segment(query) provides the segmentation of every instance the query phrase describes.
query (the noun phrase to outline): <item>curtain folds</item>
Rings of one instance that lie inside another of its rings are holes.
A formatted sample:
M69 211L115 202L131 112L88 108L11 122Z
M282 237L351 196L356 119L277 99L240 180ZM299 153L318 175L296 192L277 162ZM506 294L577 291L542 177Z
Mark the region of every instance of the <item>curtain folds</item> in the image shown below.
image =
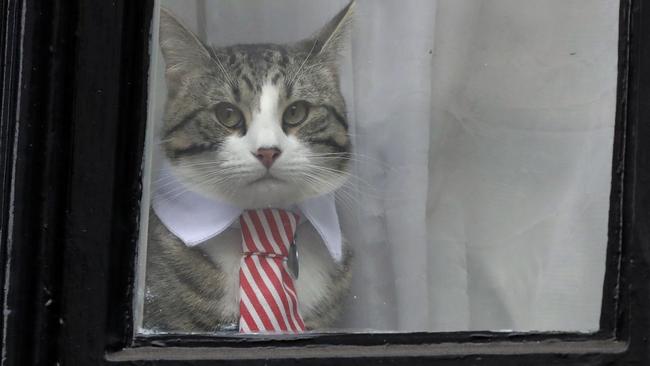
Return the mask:
M339 327L353 330L448 331L483 329L588 331L598 329L605 264L617 74L618 0L359 0L350 46L342 58L342 85L348 104L355 153L352 179L337 197L345 235L356 253L353 287ZM194 2L166 0L160 2L215 45L296 41L313 33L344 5L348 0L316 1L286 0L261 1L198 0ZM160 114L165 94L155 95L156 113Z

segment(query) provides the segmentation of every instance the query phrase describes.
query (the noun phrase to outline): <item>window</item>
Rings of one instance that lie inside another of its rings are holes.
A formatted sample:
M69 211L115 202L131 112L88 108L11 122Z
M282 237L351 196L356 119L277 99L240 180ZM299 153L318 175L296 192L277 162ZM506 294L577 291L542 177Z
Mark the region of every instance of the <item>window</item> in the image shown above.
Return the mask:
M159 22L153 25L153 48L149 108L149 132L145 160L138 291L143 303L135 307L136 324L144 333L229 332L244 321L236 315L243 305L259 331L292 331L284 321L294 309L312 331L456 331L475 330L598 331L606 253L616 99L619 3L608 1L585 4L548 1L534 5L496 1L482 5L455 1L367 2L250 2L237 4L214 0L203 2L162 1ZM283 304L283 289L273 283L275 262L239 273L242 233L248 229L262 241L276 241L264 214L255 213L241 226L236 217L245 209L283 206L302 216L295 239L303 275L294 280L297 297ZM302 118L288 125L281 114L301 106ZM265 165L256 151L270 147L278 158ZM271 105L261 105L267 95Z
M245 360L274 363L293 362L398 362L409 364L437 361L441 364L559 364L646 363L650 356L642 345L647 329L648 284L644 280L648 270L644 250L647 239L646 151L644 142L650 135L643 121L650 113L641 98L650 86L647 76L648 10L636 1L620 3L618 69L615 125L611 156L611 178L604 285L598 311L600 319L596 332L579 332L596 328L572 329L570 325L558 332L500 332L480 325L467 331L398 333L382 331L378 333L339 332L286 337L256 337L216 334L136 334L133 303L137 299L136 260L144 255L138 246L142 198L142 157L145 153L149 101L153 101L147 78L150 62L150 29L156 18L154 2L93 3L83 0L61 4L4 3L2 146L3 170L2 231L5 285L3 349L6 363L23 365L54 361L63 364L198 364L216 360Z

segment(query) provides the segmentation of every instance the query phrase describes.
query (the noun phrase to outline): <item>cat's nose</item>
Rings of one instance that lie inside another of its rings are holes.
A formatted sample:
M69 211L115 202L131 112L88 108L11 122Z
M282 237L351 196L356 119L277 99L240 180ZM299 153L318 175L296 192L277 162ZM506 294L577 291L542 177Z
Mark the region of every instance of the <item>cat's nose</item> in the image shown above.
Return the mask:
M272 146L271 148L259 148L256 153L253 153L256 157L268 170L271 166L277 159L281 155L281 150Z

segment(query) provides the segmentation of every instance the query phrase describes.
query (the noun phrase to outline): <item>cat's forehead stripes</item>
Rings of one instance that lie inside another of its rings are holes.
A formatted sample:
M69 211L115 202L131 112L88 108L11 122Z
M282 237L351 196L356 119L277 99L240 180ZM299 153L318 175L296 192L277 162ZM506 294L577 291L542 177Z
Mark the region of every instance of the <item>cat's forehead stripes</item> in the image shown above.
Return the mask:
M232 77L237 82L232 88L246 88L249 92L256 93L261 93L264 83L270 79L273 84L278 85L282 79L286 79L288 70L292 68L295 62L294 57L292 57L285 47L271 44L256 44L254 45L238 45L226 47L218 50L214 49L211 50L213 57L217 57L222 59L227 60L227 68Z

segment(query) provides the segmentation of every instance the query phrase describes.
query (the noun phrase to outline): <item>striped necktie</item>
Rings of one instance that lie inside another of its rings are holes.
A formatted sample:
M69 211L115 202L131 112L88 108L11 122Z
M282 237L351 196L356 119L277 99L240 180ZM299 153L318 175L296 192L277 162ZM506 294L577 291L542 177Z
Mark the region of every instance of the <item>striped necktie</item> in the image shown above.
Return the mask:
M240 217L243 242L243 256L241 262L239 275L240 283L240 314L239 331L245 333L269 333L284 332L295 333L305 331L305 326L298 310L297 296L293 278L289 274L287 263L290 248L300 216L284 210L274 209L246 210Z

